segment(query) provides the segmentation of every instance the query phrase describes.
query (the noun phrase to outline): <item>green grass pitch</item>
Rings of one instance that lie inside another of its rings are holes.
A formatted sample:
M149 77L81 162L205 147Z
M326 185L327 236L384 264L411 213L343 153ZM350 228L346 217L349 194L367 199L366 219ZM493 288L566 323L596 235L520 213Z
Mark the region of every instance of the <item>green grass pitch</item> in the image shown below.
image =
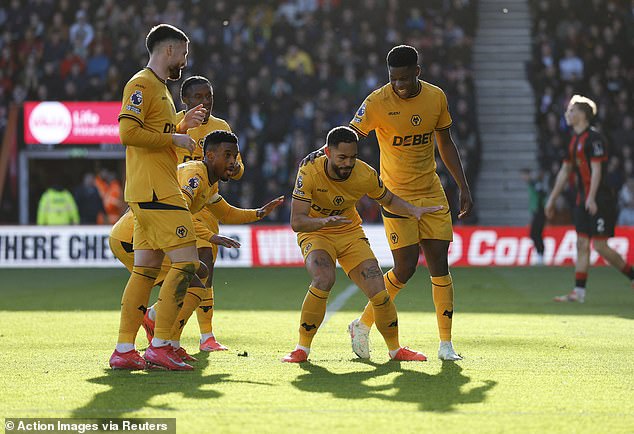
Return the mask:
M123 270L0 270L0 413L5 417L176 417L178 433L393 432L421 432L634 433L634 292L624 277L610 268L591 269L585 305L554 304L551 297L568 292L574 279L571 268L454 268L455 289L454 344L465 360L455 363L442 363L436 359L437 337L428 273L421 268L397 299L401 343L426 353L431 361L423 363L391 363L379 333L372 331L372 361L358 361L350 351L346 327L366 303L360 291L353 295L316 335L309 363L298 365L281 364L280 357L294 348L297 338L299 311L309 280L304 269L217 269L215 279L216 309L214 330L220 341L230 347L230 352L197 354L197 321L190 321L183 335L183 345L199 359L194 372L122 372L109 370L107 364L117 336L119 299L128 274ZM330 302L351 284L340 272ZM137 347L145 348L144 334L138 334Z

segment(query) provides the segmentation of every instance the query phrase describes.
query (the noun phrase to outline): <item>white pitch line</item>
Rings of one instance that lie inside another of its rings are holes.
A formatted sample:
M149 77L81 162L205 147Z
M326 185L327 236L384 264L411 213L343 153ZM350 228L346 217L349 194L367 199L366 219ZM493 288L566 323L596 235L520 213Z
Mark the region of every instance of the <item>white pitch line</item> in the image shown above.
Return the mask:
M359 288L355 284L351 284L330 303L329 303L326 314L322 323L320 327L321 329L327 323L332 315L333 315L343 307L349 298L353 296Z

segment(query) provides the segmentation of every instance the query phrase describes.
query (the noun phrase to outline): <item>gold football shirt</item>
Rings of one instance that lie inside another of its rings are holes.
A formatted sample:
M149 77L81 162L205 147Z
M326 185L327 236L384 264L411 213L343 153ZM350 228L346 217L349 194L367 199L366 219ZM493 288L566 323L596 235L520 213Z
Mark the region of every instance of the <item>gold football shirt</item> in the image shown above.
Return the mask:
M177 160L172 143L172 135L176 129L176 112L171 94L164 81L159 78L151 69L145 68L136 74L129 80L124 89L121 109L118 119L126 118L135 121L144 129L155 134L156 141L145 143L123 143L126 147L126 172L125 201L130 202L148 202L154 200L160 200L167 197L180 194L176 173Z
M331 178L326 171L327 157L322 156L314 160L314 164L309 164L299 169L292 197L297 200L309 202L311 206L309 217L322 217L338 215L347 217L352 222L346 225L322 228L316 231L326 233L343 233L359 227L362 221L354 205L360 198L367 194L370 198L379 200L384 197L387 191L385 186L376 171L366 163L356 159L356 163L348 179L340 180Z
M349 124L359 134L364 137L375 129L380 149L380 173L388 188L396 194L405 199L419 197L423 195L434 195L443 189L436 172L434 131L450 128L452 121L448 109L446 96L440 88L419 79L420 89L418 94L410 98L402 99L393 90L389 83L371 93L362 104Z

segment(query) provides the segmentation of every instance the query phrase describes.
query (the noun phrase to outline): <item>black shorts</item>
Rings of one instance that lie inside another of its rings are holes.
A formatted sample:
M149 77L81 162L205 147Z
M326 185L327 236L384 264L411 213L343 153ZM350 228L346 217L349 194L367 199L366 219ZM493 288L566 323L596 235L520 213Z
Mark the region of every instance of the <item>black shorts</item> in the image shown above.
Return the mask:
M607 200L601 201L597 200L597 213L593 216L586 210L583 204L576 207L574 212L575 228L577 233L587 235L588 237L605 238L609 238L614 236L615 227L617 218L616 203L614 200Z

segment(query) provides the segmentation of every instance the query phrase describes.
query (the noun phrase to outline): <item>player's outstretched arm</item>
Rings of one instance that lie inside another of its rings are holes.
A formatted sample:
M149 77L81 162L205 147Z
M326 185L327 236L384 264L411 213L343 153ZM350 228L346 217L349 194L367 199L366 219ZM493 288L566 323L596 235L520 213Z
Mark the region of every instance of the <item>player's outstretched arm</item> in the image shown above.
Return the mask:
M258 209L256 214L259 220L269 215L274 209L283 204L284 200L284 196L279 196L266 204L262 207Z
M460 211L457 218L462 218L468 216L472 209L473 205L473 201L471 195L469 186L466 180L462 163L456 146L451 136L450 128L436 131L436 137L441 158L453 177L459 188Z
M423 214L432 213L443 209L442 205L427 207L417 207L404 200L387 189L386 194L381 199L377 200L378 203L392 213L403 216L411 216L420 219Z
M552 191L544 208L545 212L547 218L552 218L554 215L554 209L555 201L560 194L563 190L566 184L573 166L570 164L572 163L564 161L559 171Z
M221 223L226 224L241 224L250 223L261 219L267 216L276 208L284 202L284 196L280 196L264 205L263 207L256 209L244 209L235 207L231 205L222 197L214 203L207 205L208 208Z
M343 216L329 216L321 218L309 217L310 206L310 202L298 200L293 198L291 204L291 214L290 221L293 231L298 232L314 232L324 227L339 226L351 223L349 219Z
M221 246L228 248L240 248L241 244L236 240L226 236L218 234L215 234L210 237L209 242Z

